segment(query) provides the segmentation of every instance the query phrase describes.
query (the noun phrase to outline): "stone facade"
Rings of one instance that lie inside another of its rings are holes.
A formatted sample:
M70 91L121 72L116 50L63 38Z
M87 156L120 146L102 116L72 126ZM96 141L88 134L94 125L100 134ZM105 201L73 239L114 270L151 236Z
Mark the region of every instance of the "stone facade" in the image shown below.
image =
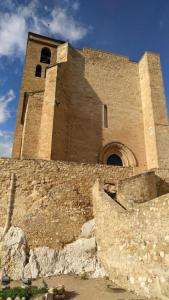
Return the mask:
M87 48L81 50L72 48L68 43L29 33L24 71L20 96L12 158L57 160L107 164L110 157L118 157L122 166L137 166L149 169L154 168L169 168L168 150L169 146L169 131L168 122L159 55L154 53L146 52L138 63L132 61L127 57ZM41 52L44 47L48 49L51 54L50 61L44 62ZM35 76L37 64L41 69L41 77Z

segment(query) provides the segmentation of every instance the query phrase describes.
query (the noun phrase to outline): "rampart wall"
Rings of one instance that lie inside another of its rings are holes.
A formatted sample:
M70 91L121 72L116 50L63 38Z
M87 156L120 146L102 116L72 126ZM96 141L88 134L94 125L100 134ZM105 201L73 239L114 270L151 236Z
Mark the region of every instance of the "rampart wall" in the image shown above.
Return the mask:
M23 229L27 236L30 247L47 246L56 248L74 240L78 237L82 224L93 217L91 190L96 178L101 178L106 182L115 183L120 179L131 177L135 171L131 168L126 168L112 167L104 165L92 165L50 161L36 160L26 160L0 159L0 226L4 226L6 218L8 196L10 181L10 173L14 172L17 178L14 208L12 223Z
M143 170L136 168L129 168L115 167L98 164L81 164L69 162L37 160L26 160L0 159L0 228L5 225L7 213L7 206L11 173L15 173L17 181L16 186L12 224L23 229L27 237L28 243L31 248L47 246L53 248L58 248L77 239L82 225L87 221L93 218L92 187L97 178L104 182L104 188L108 187L111 190L115 186L115 196L117 201L123 200L123 205L127 207L131 199L134 202L142 202L147 201L151 198L169 192L169 170L160 170L156 171L156 176L151 172L141 174Z
M167 299L169 290L168 278L169 256L169 236L168 232L169 220L168 216L169 212L169 194L156 198L144 203L135 203L132 209L126 210L104 193L102 186L97 182L93 189L93 196L94 212L96 227L96 237L98 245L99 256L111 280L112 280L122 287L132 290L142 296L151 297L156 297L162 299Z

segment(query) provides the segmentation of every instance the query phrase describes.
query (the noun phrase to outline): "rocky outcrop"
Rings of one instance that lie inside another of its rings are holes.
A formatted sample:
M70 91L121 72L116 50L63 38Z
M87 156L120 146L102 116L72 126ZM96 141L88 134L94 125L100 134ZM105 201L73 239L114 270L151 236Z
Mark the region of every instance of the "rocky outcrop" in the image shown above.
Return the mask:
M94 236L95 236L95 223L94 219L93 219L89 221L85 223L84 223L81 229L80 236L80 238L90 238Z
M27 278L35 278L49 276L53 275L73 273L79 275L88 274L89 277L105 277L105 272L101 266L97 258L97 250L96 241L94 235L94 220L92 220L83 225L81 232L81 237L73 243L67 245L61 250L52 249L48 247L40 247L32 249L28 252L27 247L26 238L24 233L19 227L11 227L2 243L1 247L2 265L2 272L6 270L12 279L18 280L24 277Z
M86 273L91 274L95 272L98 265L96 253L96 246L95 237L88 239L80 239L66 246L63 250L58 251L46 247L42 248L36 248L30 251L30 255L29 262L25 267L24 272L24 277L36 278L38 277L62 274L67 274L72 273L80 275Z
M12 279L16 280L22 278L23 278L24 269L26 264L27 258L27 245L26 238L24 233L20 228L12 226L7 233L1 243L1 272L2 274L4 270L10 271L10 275Z
M31 249L29 255L29 261L27 265L25 266L24 271L24 277L27 278L36 278L44 276L49 276L53 274L54 274L58 253L56 250L48 248L49 247L41 247L39 248Z

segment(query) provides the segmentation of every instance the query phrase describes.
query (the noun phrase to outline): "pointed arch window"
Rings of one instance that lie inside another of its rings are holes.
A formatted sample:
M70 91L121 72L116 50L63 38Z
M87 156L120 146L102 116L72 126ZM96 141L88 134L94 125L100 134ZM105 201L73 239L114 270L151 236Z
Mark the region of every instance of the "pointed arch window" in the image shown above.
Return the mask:
M49 48L45 47L43 49L42 47L41 54L40 62L48 64L50 64L51 58L51 50Z
M42 69L41 65L37 65L36 67L35 74L36 77L41 77Z

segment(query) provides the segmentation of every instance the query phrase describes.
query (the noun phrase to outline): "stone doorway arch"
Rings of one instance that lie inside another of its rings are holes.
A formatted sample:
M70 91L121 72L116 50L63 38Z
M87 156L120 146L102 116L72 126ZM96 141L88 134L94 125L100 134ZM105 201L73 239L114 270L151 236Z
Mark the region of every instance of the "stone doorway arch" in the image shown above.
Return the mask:
M118 162L118 157L119 159L119 163L121 160L122 164L120 164L124 167L135 167L137 164L136 159L133 153L129 148L122 144L118 142L114 142L107 144L102 150L100 156L99 161L104 164L108 164L108 161L110 161L111 157L115 156ZM119 164L118 164L112 163L112 165L121 165Z

